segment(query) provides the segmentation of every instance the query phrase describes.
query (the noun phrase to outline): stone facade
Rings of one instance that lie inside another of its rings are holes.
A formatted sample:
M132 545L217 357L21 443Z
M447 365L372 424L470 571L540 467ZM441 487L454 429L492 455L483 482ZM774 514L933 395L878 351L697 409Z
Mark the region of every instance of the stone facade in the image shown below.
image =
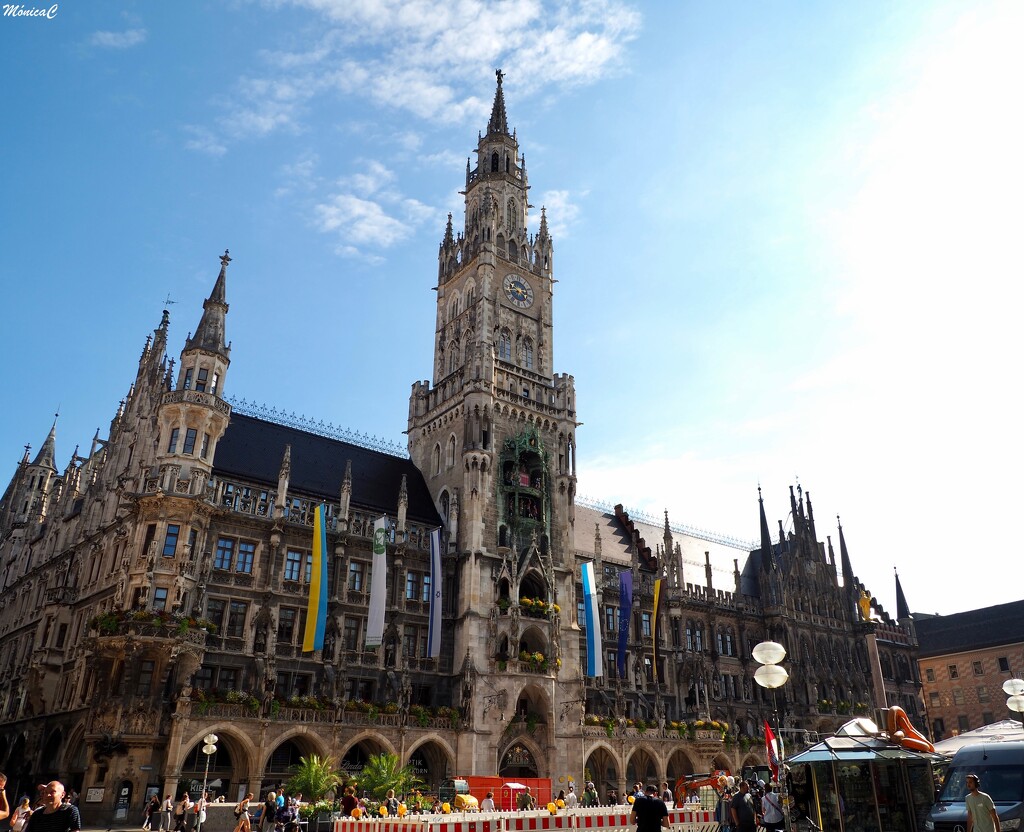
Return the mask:
M500 75L492 113L465 181L466 216L457 234L450 218L440 247L432 380L414 383L410 397L408 457L228 402L227 252L196 331L174 360L168 359L168 314L145 344L136 377L104 437L57 470L55 425L34 458L27 449L0 503L0 763L18 794L34 782L58 776L81 791L86 822L111 819L117 795L129 789L131 813L139 810L149 788L164 794L197 788L207 771L201 738L212 730L220 739L208 773L214 790L230 799L283 781L300 754L331 754L353 772L372 754L387 750L417 767L431 788L455 773L590 779L607 788L763 762L762 721L778 719L792 739L810 738L886 701L917 715L916 643L910 619L893 620L873 601L870 621L856 613L861 592L839 528L842 564L817 538L810 495L790 490L790 530L771 535L760 503L761 545L740 544L614 509L576 500L576 406L573 376L553 372L553 246L543 209L537 234L527 233L528 177L514 132L509 132ZM302 652L314 507L327 505L330 603L324 648ZM386 627L381 647L365 648L374 519L388 517ZM599 590L603 678L586 678L581 565L593 562ZM443 633L439 658L428 658L429 531L443 527ZM786 644L791 681L773 698L753 683L752 645L768 637ZM618 678L619 575L633 577L623 674ZM654 581L662 580L661 613L653 617Z

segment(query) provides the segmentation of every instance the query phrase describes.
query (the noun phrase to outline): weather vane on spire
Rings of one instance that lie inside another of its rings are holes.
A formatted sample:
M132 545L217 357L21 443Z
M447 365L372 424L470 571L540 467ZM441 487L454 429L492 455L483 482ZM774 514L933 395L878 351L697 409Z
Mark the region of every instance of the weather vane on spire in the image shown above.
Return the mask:
M495 70L498 85L500 86L502 83L504 74L500 68Z
M219 258L223 268L227 267L228 263L230 263L232 258L230 258L228 249L225 249L225 254Z

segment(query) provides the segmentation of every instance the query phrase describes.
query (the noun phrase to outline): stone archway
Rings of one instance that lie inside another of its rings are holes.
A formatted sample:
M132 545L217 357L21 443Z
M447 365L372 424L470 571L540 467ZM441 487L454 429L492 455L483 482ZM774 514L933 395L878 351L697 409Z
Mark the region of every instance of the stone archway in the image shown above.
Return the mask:
M540 750L530 738L520 736L509 743L498 757L498 775L502 777L541 777L544 773L540 764L542 758Z
M50 734L42 748L36 771L36 779L42 782L48 782L55 779L59 779L60 773L60 759L63 746L63 734L61 728L56 728Z
M292 777L292 767L300 764L300 758L311 754L326 755L319 740L303 731L295 731L283 735L264 762L261 786L261 792L280 787Z
M417 776L425 785L428 791L432 793L436 792L442 780L455 775L454 757L450 749L437 739L426 739L411 749L408 755L407 764L412 766Z
M670 756L666 767L667 779L675 795L676 802L683 802L685 798L685 789L682 784L687 776L695 773L693 761L684 748L677 748Z
M607 746L599 745L590 751L585 763L585 773L588 780L594 783L602 803L609 790L614 789L618 791L622 778L617 759L613 752Z
M645 748L636 748L627 760L626 767L626 782L627 788L636 782L640 782L644 785L654 783L660 779L657 763L652 754Z
M227 800L234 800L239 778L235 771L235 762L229 745L218 734L217 751L208 756L202 752L204 744L201 739L193 745L182 761L179 780L175 791L178 795L187 790L194 801L201 795L203 783L205 778L211 801L222 795Z
M384 753L395 753L392 747L385 742L383 738L370 734L364 734L349 745L340 757L339 767L349 778L358 779L370 756L378 755Z

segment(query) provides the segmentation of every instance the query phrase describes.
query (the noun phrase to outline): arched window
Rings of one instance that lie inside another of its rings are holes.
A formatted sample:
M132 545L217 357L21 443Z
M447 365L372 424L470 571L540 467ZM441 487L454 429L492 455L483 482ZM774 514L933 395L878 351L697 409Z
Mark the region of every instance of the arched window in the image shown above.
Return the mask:
M518 257L518 247L513 239L509 239L507 244L508 252L508 256L510 260L516 260Z
M455 437L453 434L448 441L446 457L446 463L447 467L452 467L455 463L455 454L456 442Z
M491 158L491 172L499 172L499 157L497 152L493 152Z
M458 344L454 341L449 344L448 357L448 373L454 372L457 366L459 354Z
M506 226L510 231L514 231L518 230L518 225L516 221L516 203L514 199L510 198L507 202L506 209Z
M459 297L457 293L449 305L448 316L450 321L455 319L458 315L460 310L459 307Z
M432 466L433 474L437 475L440 471L440 448L439 444L435 444L432 457Z
M447 522L450 506L450 498L447 490L442 492L440 497L441 511L442 518Z
M468 283L465 292L465 297L466 301L465 308L470 308L475 300L475 285L472 283Z
M498 348L498 359L506 361L511 361L512 351L512 346L511 333L507 330L502 330L499 337Z
M533 340L527 337L523 339L521 347L521 365L527 369L533 369Z

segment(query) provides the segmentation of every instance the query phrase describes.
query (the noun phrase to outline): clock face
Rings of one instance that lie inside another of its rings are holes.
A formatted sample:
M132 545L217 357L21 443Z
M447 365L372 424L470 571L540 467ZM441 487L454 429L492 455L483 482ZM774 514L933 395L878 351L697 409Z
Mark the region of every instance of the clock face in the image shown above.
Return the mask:
M516 306L522 308L527 308L532 305L534 297L533 290L529 283L522 277L515 274L509 274L505 276L504 287L506 295L511 303Z

